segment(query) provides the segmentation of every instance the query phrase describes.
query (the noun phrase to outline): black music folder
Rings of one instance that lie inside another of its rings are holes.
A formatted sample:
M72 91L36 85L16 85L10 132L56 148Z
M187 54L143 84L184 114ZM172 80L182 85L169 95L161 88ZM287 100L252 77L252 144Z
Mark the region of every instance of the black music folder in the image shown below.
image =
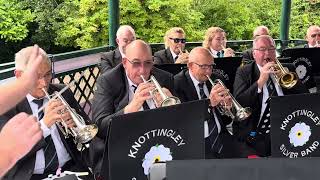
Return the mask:
M208 101L204 100L200 100L182 104L123 115L113 118L110 127L109 136L104 156L104 163L102 167L102 177L113 180L128 179L146 180L149 173L149 169L154 162L159 162L183 159L203 159L205 150L204 147L204 122L207 115Z
M213 71L213 72L218 74L224 77L225 81L225 84L230 91L231 92L233 92L233 85L237 68L241 65L242 61L242 57L225 57L223 58L214 58L214 63L215 61L216 66Z
M154 66L160 69L168 72L174 75L178 74L178 73L184 69L187 69L187 64L155 64Z
M320 66L320 60L319 62L320 54L320 48L288 48L290 49L285 49L282 54L282 56L286 57L290 57L290 62L294 64L296 68L296 71L300 80L308 87L308 89L314 88L316 87L316 83L314 79L314 76L319 76L320 74L320 70L319 72ZM315 91L310 91L313 92Z
M286 157L290 158L307 157L320 157L320 138L320 104L319 106L320 98L320 94L300 94L298 95L293 95L274 97L271 98L270 106L271 130L271 151L272 157Z

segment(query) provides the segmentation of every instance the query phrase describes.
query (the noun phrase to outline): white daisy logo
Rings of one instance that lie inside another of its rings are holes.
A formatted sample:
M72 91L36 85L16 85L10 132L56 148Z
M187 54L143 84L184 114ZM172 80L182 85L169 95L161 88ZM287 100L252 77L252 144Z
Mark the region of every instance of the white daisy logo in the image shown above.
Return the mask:
M149 174L149 169L153 163L158 162L160 162L171 161L172 159L171 153L169 148L167 148L162 145L156 145L152 147L151 147L150 151L145 154L145 156L143 160L142 166L144 169L144 174L147 175Z
M296 68L296 72L299 78L299 79L303 79L306 75L307 71L307 68L303 65L298 65Z
M294 127L292 127L289 133L290 143L295 147L299 146L303 146L305 144L309 141L309 138L311 134L311 131L310 126L306 125L303 121L303 123L299 122L301 123L296 123Z

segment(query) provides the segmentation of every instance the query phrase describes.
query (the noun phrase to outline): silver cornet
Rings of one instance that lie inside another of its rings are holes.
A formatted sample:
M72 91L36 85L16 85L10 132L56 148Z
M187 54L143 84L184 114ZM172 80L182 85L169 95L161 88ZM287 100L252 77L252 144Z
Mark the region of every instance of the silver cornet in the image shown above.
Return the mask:
M155 94L158 92L160 94L162 101L161 99L160 107L164 107L173 105L180 104L181 102L179 99L179 98L173 96L171 97L167 96L163 91L160 85L153 75L151 75L149 80L148 81L144 79L145 78L141 75L143 82L150 82L154 84L155 85L155 89L151 91L150 92L150 93L153 98L154 103L157 104L155 98Z
M220 104L217 107L218 111L223 115L224 115L228 116L234 120L238 121L242 121L248 118L251 114L251 110L249 107L245 108L242 107L236 100L229 91L228 94L231 98L232 103L230 109L224 101L224 105ZM213 82L211 78L207 75L206 75L208 79L212 86L212 87L217 84L219 84L226 89L227 89L223 82L219 79L215 80L215 82Z
M98 131L98 127L94 124L90 125L86 125L85 122L81 116L75 112L75 110L69 106L69 105L63 97L61 92L55 92L53 97L51 98L47 91L43 88L42 90L43 90L49 100L54 99L59 99L66 107L65 111L67 111L70 113L71 117L74 122L76 126L74 127L69 128L63 119L61 117L61 122L56 122L57 127L59 128L66 138L68 138L70 134L72 137L73 135L74 141L77 145L78 150L81 150L82 146L82 144L89 142L90 140L94 138ZM59 112L62 113L64 112Z

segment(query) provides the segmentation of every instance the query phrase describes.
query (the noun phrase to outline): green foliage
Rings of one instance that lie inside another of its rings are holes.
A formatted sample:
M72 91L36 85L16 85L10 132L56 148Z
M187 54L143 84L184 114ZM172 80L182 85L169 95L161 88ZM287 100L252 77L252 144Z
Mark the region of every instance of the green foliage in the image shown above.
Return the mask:
M0 39L4 39L7 43L7 41L20 41L27 37L28 33L28 23L32 22L33 18L33 17L30 10L28 9L22 9L22 7L19 1L11 0L0 0Z
M306 34L306 32L309 26L314 25L320 25L320 17L319 19L320 11L320 3L315 4L311 4L307 1L303 0L294 0L292 4L291 10L290 33L290 38L293 39L304 39Z
M277 34L278 32L276 27L280 26L280 14L281 6L280 1L276 0L271 0L267 1L263 0L257 0L253 1L249 0L243 0L239 1L233 0L199 0L194 2L195 9L196 9L204 14L204 21L202 25L203 29L206 29L213 26L218 26L224 29L228 34L228 39L237 40L248 39L252 39L252 33L255 27L261 25L265 25L269 27L273 35Z
M163 42L163 36L168 29L175 26L182 27L186 32L188 41L202 41L205 31L212 26L218 26L224 29L228 34L228 40L238 40L251 39L253 30L256 26L265 25L270 28L271 34L274 38L279 38L280 30L281 4L280 0L211 0L120 0L120 24L129 24L135 29L138 37L150 43ZM33 44L37 43L46 50L52 50L57 47L69 48L70 47L84 49L104 45L108 43L108 0L48 0L44 1L34 0L0 0L0 38L11 43L16 41ZM292 2L290 33L290 38L304 38L306 30L310 24L320 24L319 13L320 3L316 4L311 4L307 1L303 0L296 0Z
M139 0L128 0L126 1L121 1L120 8L120 18L121 24L129 24L133 26L136 31L136 34L142 39L148 42L163 42L163 37L166 31L172 27L176 26L181 27L185 30L187 35L188 41L193 41L198 40L201 35L201 24L203 16L202 13L195 11L191 5L193 0L181 0L177 1L167 0L145 0L147 1Z
M55 42L56 44L66 46L71 46L83 48L88 48L93 47L100 46L104 45L107 39L108 33L107 12L108 12L106 0L70 0L62 3L59 8L58 17L63 21L55 23L55 27L57 35Z

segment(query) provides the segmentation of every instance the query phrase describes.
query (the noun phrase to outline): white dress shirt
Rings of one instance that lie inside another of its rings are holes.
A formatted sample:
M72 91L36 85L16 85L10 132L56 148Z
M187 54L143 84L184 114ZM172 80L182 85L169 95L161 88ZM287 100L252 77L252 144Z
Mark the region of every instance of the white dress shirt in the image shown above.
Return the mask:
M126 72L126 77L128 81L128 83L129 87L128 85L129 90L128 88L129 96L129 102L131 102L133 98L134 94L134 89L136 89L132 86L138 87L137 85L133 83L127 75L127 74ZM150 99L146 100L146 101L150 109L155 109L156 107L154 102L153 99ZM140 109L139 110L139 111L143 111L144 110L142 105Z
M197 94L199 99L201 99L200 92L199 84L200 82L192 75L190 71L189 72L190 76L195 88L196 88ZM214 118L218 129L218 133L222 132L221 131L221 126L218 119L216 114L214 110L215 109L212 109L213 111ZM204 136L205 138L209 136L209 129L207 121L205 121L204 124ZM203 88L204 92L207 97L209 97L209 93L208 89L206 85L206 83L204 83Z
M261 91L263 92L263 96L261 110L259 121L258 126L260 122L264 112L267 105L266 101L267 101L269 97L269 93L267 87L267 83L265 83L262 90L258 88L258 93L261 93ZM272 81L275 86L278 96L282 96L284 95L282 89L279 85L274 78L273 74L272 76L270 76ZM261 66L257 64L257 65L259 69L260 72L261 70Z
M220 52L220 58L223 53L222 49L221 51L217 51L211 48L210 47L210 51L211 53L214 58L218 58L218 57L217 53Z
M54 124L49 128L45 125L43 119L41 119L40 121L42 132L43 130L43 137L45 138L51 134L52 139L54 143L58 158L59 162L59 167L62 167L65 163L71 159L71 158L64 145L59 134L58 130L56 125ZM45 164L45 160L44 151L45 150L41 149L37 151L36 155L35 168L33 172L33 174L43 174L44 172ZM33 115L37 117L38 119L38 105L32 101L37 98L35 98L29 94L26 97L28 101L32 111ZM44 104L48 103L48 99L44 98L43 104Z
M176 61L176 57L178 57L177 53L176 55L175 53L170 47L170 51L173 58L174 62Z

